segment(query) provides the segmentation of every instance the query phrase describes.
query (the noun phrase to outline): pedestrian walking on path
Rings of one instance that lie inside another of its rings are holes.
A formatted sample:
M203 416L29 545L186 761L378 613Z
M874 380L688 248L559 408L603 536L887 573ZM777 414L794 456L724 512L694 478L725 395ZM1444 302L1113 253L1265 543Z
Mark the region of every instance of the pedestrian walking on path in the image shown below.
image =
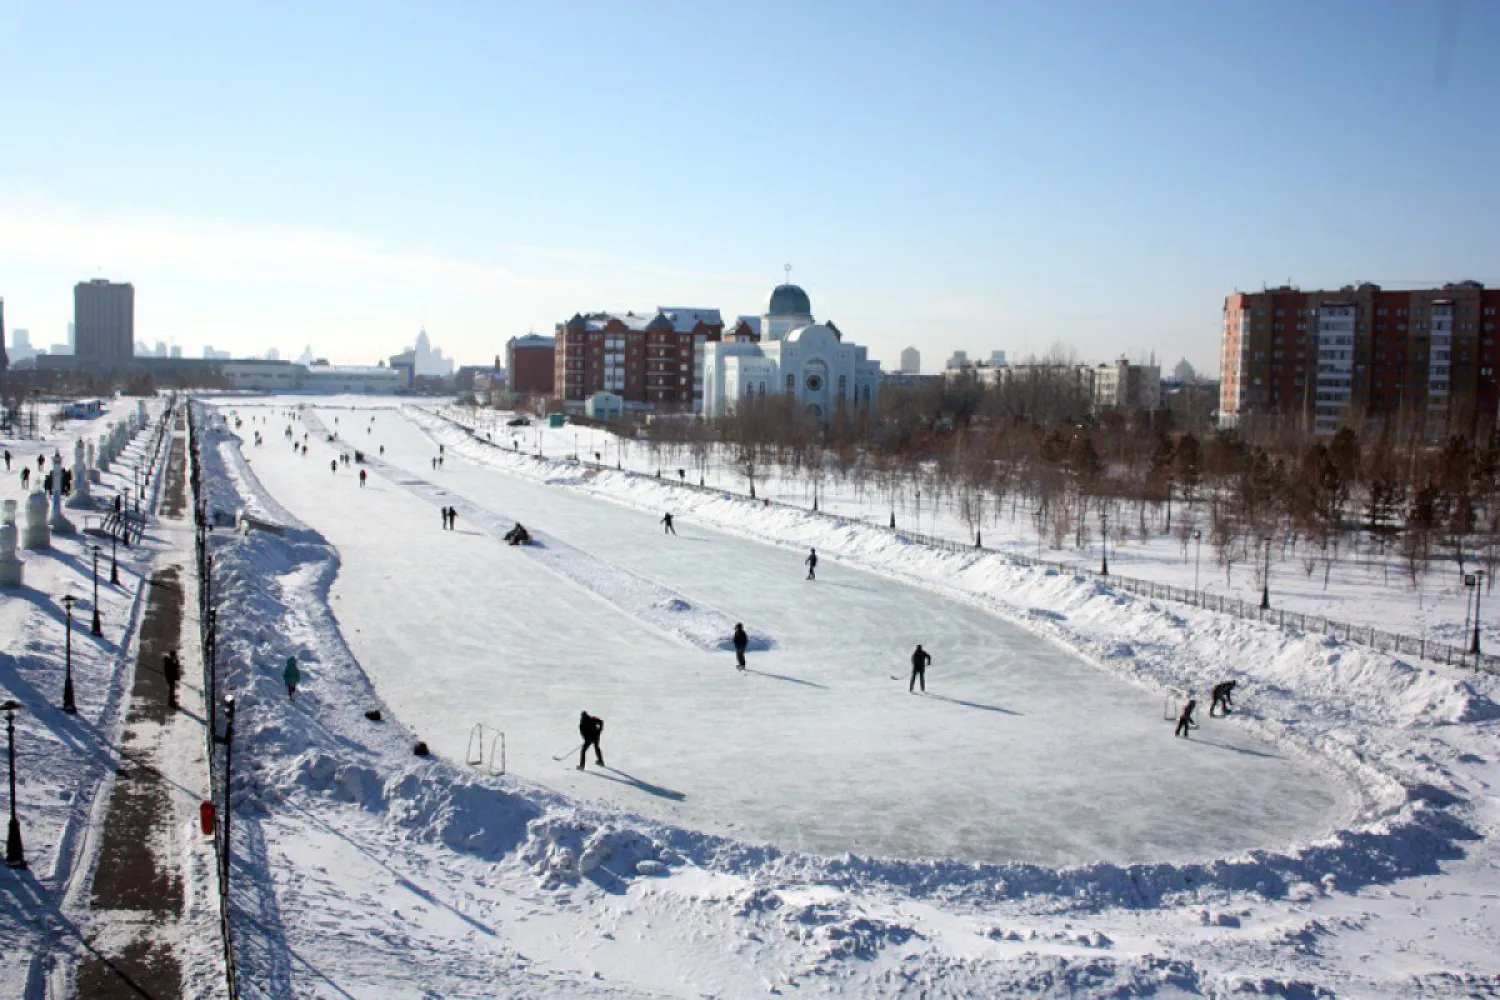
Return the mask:
M919 643L913 653L911 659L912 668L909 683L909 693L914 692L915 687L920 683L921 690L925 694L925 671L927 666L931 661L931 657Z
M815 547L810 552L809 556L805 559L805 563L808 567L808 571L807 580L815 580L815 570L818 562L818 558Z
M666 512L660 523L664 524L664 534L669 533L673 535L677 535L673 522L673 516L670 512Z
M173 649L163 655L163 673L167 686L168 706L174 710L179 708L178 693L178 686L181 676L181 664L177 650Z
M359 483L361 488L366 487L367 471L362 468L359 473Z
M1237 681L1233 680L1228 680L1215 685L1212 690L1211 697L1210 717L1217 715L1227 715L1231 713L1232 707L1232 697Z
M29 466L22 466L20 477L23 490L29 489L30 470Z
M748 636L741 622L736 624L733 636L733 643L737 660L737 669L741 671L746 670L746 651L748 647Z
M338 466L338 462L336 458L330 462L331 471L336 474Z
M1196 707L1196 700L1191 698L1186 703L1178 719L1174 736L1188 738L1190 730L1197 729L1198 725L1193 719L1193 713Z
M287 687L289 700L294 701L297 687L300 682L300 670L295 656L288 656L286 660L283 675L283 679Z
M580 718L579 730L584 742L580 750L580 759L576 769L585 770L587 753L590 746L594 748L597 766L604 767L600 743L604 723L602 719L583 711Z

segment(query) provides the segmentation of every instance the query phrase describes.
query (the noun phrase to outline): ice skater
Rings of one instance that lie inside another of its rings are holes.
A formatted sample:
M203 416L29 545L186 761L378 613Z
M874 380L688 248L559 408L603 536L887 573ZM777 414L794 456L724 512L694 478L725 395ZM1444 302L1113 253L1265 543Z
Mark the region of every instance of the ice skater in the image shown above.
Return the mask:
M1196 707L1196 700L1189 697L1178 719L1174 736L1188 739L1190 730L1197 729L1198 725L1193 719L1193 713Z
M909 683L909 693L913 693L916 686L920 683L921 690L925 694L925 670L931 662L931 656L918 643L911 657L912 668Z
M331 471L336 474L338 466L338 462L336 458L330 462Z
M677 534L673 522L673 516L670 512L666 512L660 523L664 524L664 535L669 533L675 536Z
M748 636L741 622L736 623L732 641L737 660L737 670L746 671L746 651L748 647Z
M456 530L456 519L458 513L455 506L449 506L447 509L448 530Z
M1233 691L1237 684L1236 680L1228 680L1215 685L1212 690L1211 697L1210 718L1217 714L1226 716L1232 712L1232 699Z
M601 767L605 766L600 745L604 723L602 719L583 711L580 718L579 730L584 742L580 750L580 759L576 769L584 771L586 762L587 753L590 746L594 748L597 765Z
M287 656L282 677L287 688L289 700L294 701L297 687L300 682L300 670L295 656Z
M175 710L179 708L177 688L181 675L181 663L176 649L169 651L163 655L163 673L167 686L167 693L168 707Z
M808 568L807 580L816 580L815 571L818 560L816 549L812 548L809 555L804 561Z

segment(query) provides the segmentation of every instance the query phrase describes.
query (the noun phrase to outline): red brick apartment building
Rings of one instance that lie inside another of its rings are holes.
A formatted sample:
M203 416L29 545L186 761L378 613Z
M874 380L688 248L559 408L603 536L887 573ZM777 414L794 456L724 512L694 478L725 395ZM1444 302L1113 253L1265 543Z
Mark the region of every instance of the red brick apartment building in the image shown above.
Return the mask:
M703 344L720 339L725 326L718 310L659 307L655 313L581 313L556 326L553 392L557 400L580 403L595 392L607 391L620 395L625 401L658 411L693 410L701 406L703 387Z
M554 354L554 338L529 334L521 337L513 337L506 343L506 368L509 391L522 396L550 396L553 388Z
M1436 440L1452 433L1471 433L1496 420L1500 396L1496 373L1500 363L1500 290L1485 289L1479 282L1464 281L1433 289L1389 292L1371 283L1347 286L1337 291L1303 291L1292 286L1226 296L1223 315L1220 423L1232 427L1259 414L1297 417L1318 434L1332 434L1345 425L1358 429L1394 418L1419 421L1429 439Z

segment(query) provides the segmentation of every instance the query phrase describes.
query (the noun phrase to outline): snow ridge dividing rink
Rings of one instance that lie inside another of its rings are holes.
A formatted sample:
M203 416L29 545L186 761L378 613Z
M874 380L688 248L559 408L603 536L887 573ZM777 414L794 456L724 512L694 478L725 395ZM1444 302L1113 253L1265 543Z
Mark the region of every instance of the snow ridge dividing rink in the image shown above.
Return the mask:
M732 649L732 634L737 620L716 608L691 602L676 592L656 582L609 563L546 534L528 527L533 543L514 547L517 551L649 627L691 647L712 653ZM438 506L454 506L465 525L474 525L503 545L503 536L516 521L470 503L460 495L364 452L362 463L392 483ZM776 640L765 631L747 623L751 652L776 649ZM301 410L303 425L311 432L327 437L328 430L313 410ZM286 518L295 521L273 500L268 504ZM335 437L332 443L352 452L356 450Z

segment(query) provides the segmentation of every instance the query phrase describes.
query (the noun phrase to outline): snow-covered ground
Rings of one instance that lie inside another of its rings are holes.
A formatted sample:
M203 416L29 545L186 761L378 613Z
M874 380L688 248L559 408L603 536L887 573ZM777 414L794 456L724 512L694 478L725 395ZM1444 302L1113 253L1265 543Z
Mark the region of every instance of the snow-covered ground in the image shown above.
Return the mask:
M222 656L241 701L235 902L242 976L263 996L1317 996L1469 996L1496 989L1500 890L1494 678L1400 661L1386 654L1116 593L1092 580L1011 565L994 555L926 550L876 530L495 449L430 413L350 400L314 400L293 426L309 438L304 458L282 437L291 399L220 401L267 439L259 448L225 437L207 451L212 504L284 526L284 531L215 532ZM1173 740L1162 703L1230 675L1242 680L1241 710L1229 721L1207 720L1191 742ZM577 709L606 716L607 771L567 769ZM496 777L461 763L472 721L506 731L508 775ZM735 619L760 640L744 677L714 640ZM935 653L926 698L902 691L905 654L919 640ZM494 539L519 516L542 542L520 551ZM341 447L365 450L371 481L361 490L355 466L328 469ZM279 672L288 651L303 660L303 686L289 702ZM807 546L824 555L816 584L799 579ZM442 532L434 507L457 506L458 531ZM656 517L676 513L680 537L662 538ZM413 758L414 740L427 740L439 757Z

